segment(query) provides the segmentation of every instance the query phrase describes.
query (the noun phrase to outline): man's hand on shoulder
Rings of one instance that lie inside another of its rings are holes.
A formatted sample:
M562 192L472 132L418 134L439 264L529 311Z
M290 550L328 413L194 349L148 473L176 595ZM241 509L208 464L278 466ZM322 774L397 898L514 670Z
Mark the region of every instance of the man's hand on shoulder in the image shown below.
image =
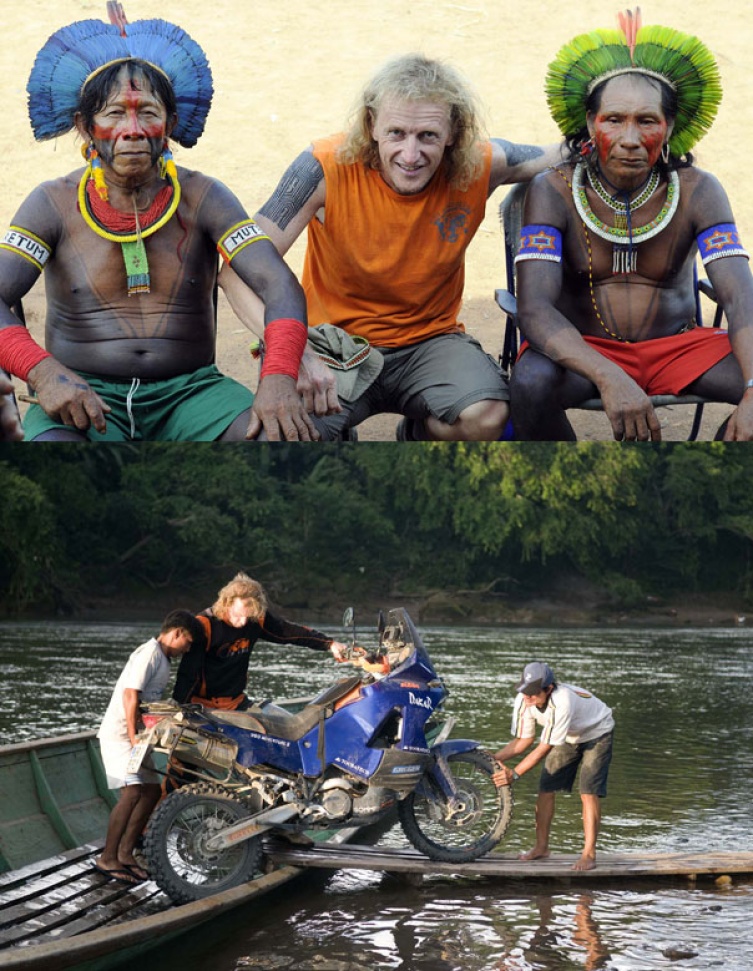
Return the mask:
M51 418L80 431L88 431L91 426L98 432L104 433L106 429L105 415L110 412L110 408L80 375L63 366L53 358L47 357L29 371L29 381L35 391L39 404Z
M293 379L286 375L278 374L270 374L260 380L252 409L252 415L246 436L247 439L255 439L264 430L269 441L317 441L320 436L306 411Z

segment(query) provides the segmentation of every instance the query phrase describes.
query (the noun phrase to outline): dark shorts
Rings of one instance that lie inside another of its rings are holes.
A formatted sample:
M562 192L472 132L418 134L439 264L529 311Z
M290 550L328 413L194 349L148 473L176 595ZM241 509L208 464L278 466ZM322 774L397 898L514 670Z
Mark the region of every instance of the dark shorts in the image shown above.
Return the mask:
M608 771L612 756L613 731L588 742L575 744L565 743L554 747L546 757L539 784L539 791L548 793L572 791L578 767L581 766L579 787L582 795L606 796Z
M349 427L353 427L373 415L381 413L398 413L414 419L424 419L430 416L448 424L454 423L464 409L478 402L488 400L509 400L509 383L494 358L486 352L477 340L462 332L440 335L417 344L399 348L379 348L385 360L381 374L356 402L341 401L343 413L314 421L325 440L331 439Z
M211 365L186 374L163 380L113 380L79 372L92 388L113 409L106 417L107 430L103 435L91 429L86 436L91 441L213 441L219 438L240 414L252 407L254 394L242 384L221 374L215 365ZM24 418L24 441L31 441L46 431L68 427L54 421L37 405L31 405Z

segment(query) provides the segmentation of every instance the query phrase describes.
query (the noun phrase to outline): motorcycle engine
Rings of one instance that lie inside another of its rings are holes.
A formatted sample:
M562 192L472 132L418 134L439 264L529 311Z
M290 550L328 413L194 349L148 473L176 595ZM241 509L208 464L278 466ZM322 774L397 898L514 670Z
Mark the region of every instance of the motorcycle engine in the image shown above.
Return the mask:
M330 820L341 820L346 818L352 810L352 799L348 784L343 780L331 780L324 783L319 803Z

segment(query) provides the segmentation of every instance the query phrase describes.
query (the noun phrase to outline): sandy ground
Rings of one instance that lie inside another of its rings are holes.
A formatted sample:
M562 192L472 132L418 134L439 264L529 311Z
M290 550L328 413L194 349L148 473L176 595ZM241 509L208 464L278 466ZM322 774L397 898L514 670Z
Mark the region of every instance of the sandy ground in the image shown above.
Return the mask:
M561 45L579 31L615 26L617 5L587 0L574 5L550 0L517 4L500 0L319 0L230 0L213 6L198 0L174 0L166 7L142 0L124 0L130 21L158 15L182 26L204 47L213 68L216 96L204 136L194 149L175 152L180 164L201 170L226 182L253 213L268 196L287 165L312 139L342 129L353 98L372 71L393 54L414 50L451 61L469 77L485 105L487 133L519 142L546 143L559 139L542 95L546 66ZM698 0L658 0L643 9L645 22L671 26L701 36L718 58L725 94L716 123L696 151L698 165L714 172L726 187L744 240L753 247L753 182L748 175L751 146L749 94L751 88L750 47L753 36L753 6L745 0L730 0L721 10ZM34 143L27 115L25 85L36 52L54 30L76 20L105 17L105 2L4 0L0 9L0 48L4 118L0 140L4 162L0 194L0 225L7 226L21 200L39 182L65 173L79 165L79 145L71 134L50 143ZM463 322L493 354L500 349L503 319L493 300L494 289L504 284L502 245L497 214L505 190L498 190L489 201L486 219L469 250ZM248 334L223 302L219 318L218 363L225 372L254 385L256 368L248 356ZM37 339L43 340L44 300L42 281L26 299L30 326ZM666 440L683 439L691 408L662 409ZM361 440L392 439L396 418L386 415L361 425ZM604 415L580 416L575 419L581 438L609 437ZM730 408L708 407L701 436L707 439ZM287 256L293 270L300 272L304 243L301 239Z

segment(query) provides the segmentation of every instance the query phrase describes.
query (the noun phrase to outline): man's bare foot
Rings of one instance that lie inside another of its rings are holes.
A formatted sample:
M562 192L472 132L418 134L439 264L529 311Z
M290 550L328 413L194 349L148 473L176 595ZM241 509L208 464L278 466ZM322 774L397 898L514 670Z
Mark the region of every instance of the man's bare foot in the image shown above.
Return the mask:
M580 859L572 866L572 870L583 871L587 871L596 867L595 858L591 856L582 855Z
M546 849L541 850L536 847L524 853L519 854L519 860L524 861L530 861L538 859L547 859L550 855L550 851Z

